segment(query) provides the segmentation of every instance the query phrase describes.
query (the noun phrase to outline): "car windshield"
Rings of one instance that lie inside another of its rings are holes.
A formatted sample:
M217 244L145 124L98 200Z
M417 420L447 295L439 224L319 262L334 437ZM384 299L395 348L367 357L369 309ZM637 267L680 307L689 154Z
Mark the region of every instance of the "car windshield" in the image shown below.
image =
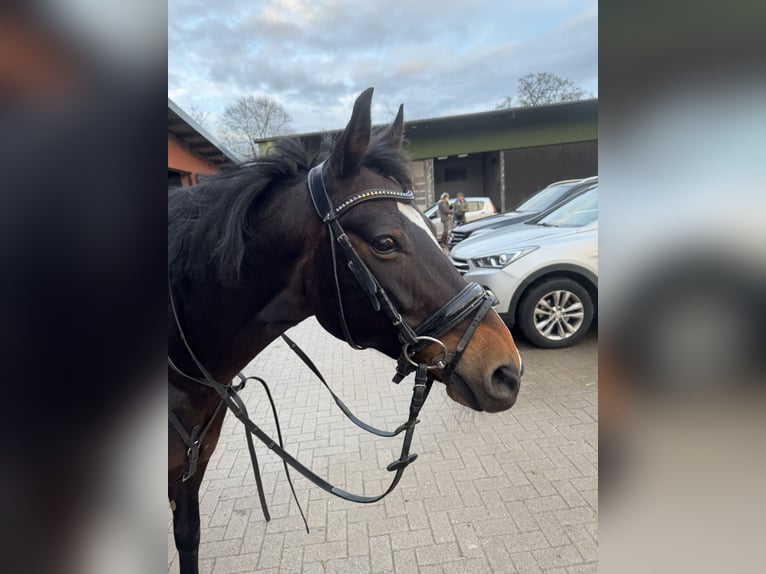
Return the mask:
M540 212L557 203L566 192L579 183L579 181L565 183L552 185L545 188L537 193L515 208L514 211L525 212Z
M580 227L593 222L598 219L598 187L593 187L587 191L574 197L542 218L535 221L535 224L539 225L555 227Z

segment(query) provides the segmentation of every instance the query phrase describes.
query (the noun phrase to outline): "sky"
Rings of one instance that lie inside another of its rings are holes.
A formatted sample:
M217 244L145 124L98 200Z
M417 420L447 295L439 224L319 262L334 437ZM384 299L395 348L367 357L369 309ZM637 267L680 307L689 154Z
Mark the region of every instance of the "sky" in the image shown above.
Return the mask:
M598 96L598 68L597 0L388 0L377 2L348 0L168 0L168 96L184 110L194 107L208 115L204 126L215 135L218 131L218 120L224 109L242 95L268 96L280 103L291 116L290 133L302 133L343 128L348 120L354 100L366 87L374 87L372 118L376 125L391 122L400 103L405 103L405 121L492 110L507 97L517 94L518 79L528 73L550 72L573 81L589 95Z

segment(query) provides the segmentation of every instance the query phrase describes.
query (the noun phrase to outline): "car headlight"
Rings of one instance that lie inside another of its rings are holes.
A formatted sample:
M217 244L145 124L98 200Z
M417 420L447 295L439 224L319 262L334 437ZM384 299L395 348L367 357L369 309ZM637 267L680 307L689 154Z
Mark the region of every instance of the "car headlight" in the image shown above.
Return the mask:
M478 267L485 268L503 268L527 254L539 248L535 246L491 255L472 259L473 263Z

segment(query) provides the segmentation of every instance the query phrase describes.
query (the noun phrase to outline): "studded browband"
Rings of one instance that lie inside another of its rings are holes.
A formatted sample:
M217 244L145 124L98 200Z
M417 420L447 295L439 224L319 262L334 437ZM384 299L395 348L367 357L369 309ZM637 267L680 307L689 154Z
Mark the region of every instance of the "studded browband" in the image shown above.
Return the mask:
M400 191L382 188L370 188L353 194L345 199L338 206L333 206L325 185L323 175L324 161L310 170L308 177L310 190L316 190L316 193L310 193L315 209L324 223L328 223L334 220L345 210L362 202L375 199L393 199L399 201L414 201L415 197L413 191L408 189Z

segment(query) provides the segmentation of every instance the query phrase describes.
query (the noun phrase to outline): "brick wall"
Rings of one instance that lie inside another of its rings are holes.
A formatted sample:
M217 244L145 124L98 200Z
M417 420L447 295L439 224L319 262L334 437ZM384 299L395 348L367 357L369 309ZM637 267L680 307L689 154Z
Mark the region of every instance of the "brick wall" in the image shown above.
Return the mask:
M182 142L172 134L168 132L168 169L179 172L184 185L196 184L197 174L212 174L218 171L216 167L211 163L192 151L187 145Z
M415 194L415 205L423 211L435 203L434 195L433 160L431 159L412 161L410 172L413 182L413 191Z

